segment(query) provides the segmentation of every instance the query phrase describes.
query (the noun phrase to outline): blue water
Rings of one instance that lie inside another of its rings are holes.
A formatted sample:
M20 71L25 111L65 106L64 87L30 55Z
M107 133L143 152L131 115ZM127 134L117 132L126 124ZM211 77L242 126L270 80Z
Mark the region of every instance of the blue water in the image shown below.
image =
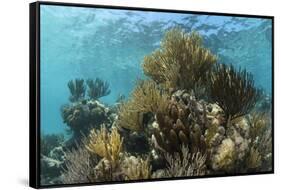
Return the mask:
M220 57L220 62L231 63L238 67L242 67L253 74L256 85L264 89L266 93L271 94L271 82L272 28L271 20L265 19L219 16L184 14L117 10L89 8L41 5L40 12L41 21L40 25L41 33L41 90L41 131L46 134L51 133L64 133L66 128L62 121L60 110L61 106L68 103L69 92L67 86L69 80L77 78L94 78L98 77L109 82L111 94L100 100L107 104L113 104L120 93L127 97L134 86L136 79L144 77L141 66L143 57L159 47L160 41L167 29L179 26L187 31L196 30L203 36L205 45Z

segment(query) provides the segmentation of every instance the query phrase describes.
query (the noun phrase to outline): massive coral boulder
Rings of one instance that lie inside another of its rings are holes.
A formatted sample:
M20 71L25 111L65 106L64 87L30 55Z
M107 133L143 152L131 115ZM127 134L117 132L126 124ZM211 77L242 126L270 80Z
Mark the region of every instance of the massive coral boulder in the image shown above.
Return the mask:
M87 136L88 135L90 130L94 128L99 128L101 124L103 124L109 128L112 124L115 118L115 114L111 112L110 108L107 107L96 100L84 100L78 102L63 106L61 111L63 120L67 125L68 126L70 131L73 135L72 141L74 142L70 144L72 144L76 141L80 141L81 140L83 136Z
M68 83L68 87L71 95L69 99L71 103L66 105L62 106L61 110L61 114L63 121L69 128L69 130L72 134L72 139L67 144L74 145L75 141L80 141L84 135L88 135L89 131L93 128L98 127L103 124L109 127L112 123L115 117L111 110L104 105L99 102L98 99L109 94L110 94L109 83L98 78L94 79L96 80L88 79L84 84L84 79L80 79L70 80ZM85 97L86 89L88 97Z
M159 112L155 113L155 122L152 126L153 130L154 128L152 139L155 145L155 147L163 151L172 153L175 152L180 152L182 146L188 146L190 151L194 153L199 151L204 153L208 147L209 140L204 136L206 131L210 130L211 125L219 126L223 120L223 116L220 110L220 108L212 104L210 104L204 101L198 101L195 97L184 90L178 90L172 94L172 95L166 110Z

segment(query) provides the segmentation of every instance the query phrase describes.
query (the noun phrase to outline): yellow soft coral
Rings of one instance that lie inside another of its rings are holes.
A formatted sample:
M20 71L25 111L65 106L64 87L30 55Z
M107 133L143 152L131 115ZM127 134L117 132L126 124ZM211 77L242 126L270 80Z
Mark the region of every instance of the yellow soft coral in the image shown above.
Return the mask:
M134 180L145 179L149 179L151 176L151 166L148 159L145 159L145 160L139 157L130 156L130 157L125 158L125 159L122 165L123 167L123 172L125 175L125 179L128 180Z
M146 81L140 81L136 88L135 89L132 94L132 97L134 101L134 108L140 112L145 112L143 113L150 112L157 112L158 110L162 110L167 108L168 104L168 95L165 93L160 91L157 87L156 83L152 81L148 80Z
M160 111L166 110L168 105L168 97L167 93L161 91L157 88L157 84L152 81L140 81L135 89L132 93L130 101L124 103L120 106L119 111L118 125L125 128L135 131L139 131L143 130L143 115L149 112L154 113Z
M223 170L227 171L232 169L235 159L235 144L230 138L226 138L228 139L223 140L221 144L218 148L217 154L215 156L214 154L213 163L213 169L218 170Z
M247 162L247 167L250 169L255 169L260 167L262 163L262 159L260 154L258 150L252 147L250 150L249 155L246 160Z
M104 127L106 126L102 126L100 130L97 130L93 129L90 134L90 139L88 145L86 145L86 147L89 151L94 153L98 155L103 158L107 159L111 164L113 168L117 166L119 163L119 156L122 150L123 139L118 132L116 128L112 129L111 133Z
M167 88L180 89L192 89L197 88L205 83L208 79L208 74L211 69L212 65L216 62L217 58L207 49L203 47L202 43L202 39L197 33L193 32L189 34L178 28L176 28L171 30L166 33L164 38L161 42L161 47L155 51L151 55L145 56L143 64L144 73L152 79Z
M253 140L256 140L256 138L264 134L265 132L271 124L270 118L267 114L263 113L255 113L255 112L250 115L248 120L250 125L250 135Z
M140 131L144 128L143 127L142 123L143 113L136 111L134 107L134 102L131 100L127 101L129 102L124 103L119 107L118 114L118 122L117 120L118 126L135 131Z

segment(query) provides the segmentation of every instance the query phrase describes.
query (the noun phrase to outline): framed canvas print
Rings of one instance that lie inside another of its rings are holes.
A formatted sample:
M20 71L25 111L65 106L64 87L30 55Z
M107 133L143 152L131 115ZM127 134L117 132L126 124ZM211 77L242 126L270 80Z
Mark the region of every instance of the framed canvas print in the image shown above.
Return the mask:
M274 18L270 16L248 15L125 7L45 2L30 3L30 186L37 188L100 184L136 182L259 174L274 173L274 148L273 89Z

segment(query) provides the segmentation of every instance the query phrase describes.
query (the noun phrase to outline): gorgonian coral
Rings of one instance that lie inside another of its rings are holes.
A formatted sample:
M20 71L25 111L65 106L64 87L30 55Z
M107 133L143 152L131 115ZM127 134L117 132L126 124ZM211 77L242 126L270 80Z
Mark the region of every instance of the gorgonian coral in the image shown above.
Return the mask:
M165 153L165 159L167 163L167 169L164 170L164 176L167 177L172 177L193 176L200 176L205 174L206 170L206 155L199 152L195 153L190 153L187 147L182 146L181 149L181 154L177 153L173 154Z
M247 114L252 110L257 102L261 95L261 90L257 89L254 84L253 76L245 70L240 70L242 69L237 70L231 65L228 66L224 64L217 64L214 68L211 77L210 91L211 97L223 110L225 114L226 119L234 119Z
M63 171L62 180L64 184L85 183L94 182L95 180L95 176L93 170L94 166L98 163L98 160L97 155L92 154L85 148L84 143L80 144L76 144L76 147L66 151L65 156L65 163L63 169Z
M252 148L248 154L247 164L249 168L255 171L267 171L271 169L272 157L272 135L271 120L270 115L269 115L265 113L251 113L248 119L250 128L249 131L249 135L251 139L251 144L250 144Z
M148 158L144 159L143 159L140 157L131 156L127 156L124 160L122 164L122 172L124 173L126 181L127 180L134 180L145 179L149 179L151 176L151 166Z
M110 162L112 168L114 168L118 166L119 162L119 157L122 149L123 139L120 135L117 130L117 128L113 128L111 132L108 131L105 127L106 126L102 126L100 130L93 129L90 134L89 139L90 139L88 145L86 145L86 147L89 151L94 153L105 159Z
M169 96L165 92L160 90L155 82L148 80L144 81L139 81L137 85L132 94L132 98L134 101L134 105L135 109L139 112L145 113L150 112L155 112L166 109L168 104L167 103Z
M68 83L68 87L71 94L69 98L69 99L71 102L75 102L84 98L86 89L86 87L84 83L84 80L82 79L76 79L73 81L74 80L70 80Z
M118 126L135 131L142 131L143 129L143 113L136 111L134 107L134 103L133 100L129 100L129 101L120 105L118 112L118 121L117 119Z
M199 86L203 87L208 79L211 68L217 59L211 52L202 45L202 39L198 33L194 32L190 33L186 33L182 30L178 28L169 31L165 34L164 38L161 42L160 48L156 50L151 54L145 57L143 64L144 73L152 79L159 84L161 84L166 88L191 90L199 87Z
M109 89L109 83L98 78L94 79L96 80L88 79L87 81L88 89L87 93L90 99L91 99L95 100L107 95L110 94L111 91Z
M154 113L157 111L161 111L166 109L168 104L168 96L166 92L162 92L158 89L157 84L152 81L139 81L136 88L134 90L131 95L131 99L124 103L120 106L119 111L118 125L124 128L130 129L136 131L143 130L143 125L144 115L147 113Z

